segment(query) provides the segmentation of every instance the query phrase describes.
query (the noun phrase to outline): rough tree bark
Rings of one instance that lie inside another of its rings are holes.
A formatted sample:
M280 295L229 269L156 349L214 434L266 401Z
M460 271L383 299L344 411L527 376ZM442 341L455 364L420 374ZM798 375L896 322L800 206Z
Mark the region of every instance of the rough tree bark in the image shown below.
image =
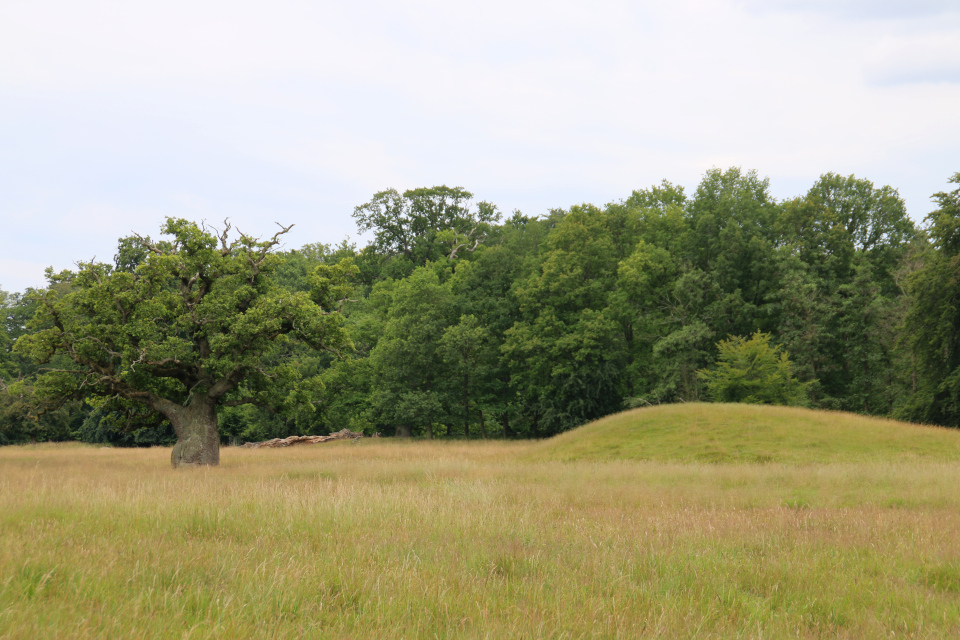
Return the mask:
M169 420L174 429L177 439L171 454L171 463L173 467L207 466L215 466L219 464L219 443L218 420L216 410L216 400L207 395L194 397L186 407L165 400L157 403L155 409Z

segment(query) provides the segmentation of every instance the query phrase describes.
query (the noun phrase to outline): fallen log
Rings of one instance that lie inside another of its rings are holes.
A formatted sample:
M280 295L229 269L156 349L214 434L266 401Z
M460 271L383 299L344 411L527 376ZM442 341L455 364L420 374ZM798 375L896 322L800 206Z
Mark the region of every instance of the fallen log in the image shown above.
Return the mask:
M355 440L364 437L362 433L353 432L347 429L344 429L326 436L292 436L285 438L276 438L261 442L248 442L241 445L246 448L269 448L286 447L303 444L313 444L338 440L350 439Z

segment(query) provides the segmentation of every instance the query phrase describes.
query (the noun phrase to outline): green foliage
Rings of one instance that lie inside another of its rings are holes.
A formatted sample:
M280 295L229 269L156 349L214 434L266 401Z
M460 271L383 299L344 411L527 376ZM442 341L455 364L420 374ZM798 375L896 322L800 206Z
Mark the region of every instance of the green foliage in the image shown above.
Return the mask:
M417 267L445 256L453 260L463 251L473 251L486 239L492 225L501 217L495 206L485 201L478 203L475 211L468 204L474 195L460 187L444 186L408 190L401 194L393 189L376 193L370 201L355 208L353 215L361 232L372 230L375 234L374 243L377 252L393 256L401 256Z
M36 309L35 292L32 288L22 293L8 293L0 290L0 318L3 322L0 326L0 378L8 382L18 379L35 375L37 368L35 364L14 350L13 346L19 338L28 332L27 323L35 314Z
M938 209L927 216L927 220L930 224L929 232L933 242L934 248L946 255L951 256L960 255L960 187L952 191L935 193L932 199L939 205ZM956 172L947 182L960 185L960 172Z
M717 343L719 355L715 368L698 372L712 398L719 402L737 402L753 404L802 405L806 403L808 383L802 383L794 377L793 366L786 352L778 345L770 345L771 335L757 331L750 338L732 337Z
M903 417L954 426L960 426L960 187L950 192L941 192L934 196L940 207L927 217L932 245L920 255L920 266L908 277L906 286L909 296L909 307L904 321L905 339L917 361L920 380L915 394L898 409ZM949 182L960 185L960 173L955 173Z
M444 403L439 396L445 383L444 357L440 342L446 328L454 322L454 302L450 290L449 280L441 281L440 274L447 275L440 269L425 267L416 270L409 278L399 281L387 281L376 286L371 297L383 319L382 335L370 354L372 369L372 387L371 410L374 422L388 430L395 429L398 434L411 435L422 430L430 438L434 424L444 417Z
M502 222L497 208L457 186L382 191L353 211L360 231L373 232L370 245L312 243L295 250L274 253L275 243L242 237L233 243L189 222L169 220L162 243L138 236L121 239L113 264L81 264L79 271L50 274L50 286L42 292L0 295L7 322L0 338L0 379L26 381L44 401L99 394L104 399L71 411L72 432L90 440L137 444L163 435L154 407L161 398L180 408L214 392L223 440L237 441L343 429L414 435L544 437L630 406L697 401L707 396L753 402L793 403L960 426L960 271L960 189L933 196L940 207L927 218L928 228L918 233L895 189L852 176L825 173L803 195L777 203L767 181L753 171L710 169L692 194L666 181L601 207L585 203L534 217L515 212ZM46 360L41 372L24 354Z
M726 327L712 327L719 333L746 333L754 328L762 317L758 308L775 284L775 224L778 208L769 194L769 181L758 177L757 172L743 172L736 167L723 172L715 168L707 172L689 205L688 213L691 229L691 257L694 265L709 274L725 297L729 313L724 314Z
M107 444L122 447L157 446L171 446L177 439L169 422L157 419L156 415L145 409L140 410L139 415L126 413L106 411L98 407L103 405L102 399L91 399L90 403L94 407L70 435L83 442L97 444Z
M877 188L869 180L859 179L852 175L845 177L832 173L822 175L808 193L808 198L825 206L832 214L833 218L846 232L856 250L871 252L887 248L896 249L909 240L914 232L914 225L907 215L904 204L896 190L888 186Z
M334 362L320 375L325 388L317 407L323 425L312 433L335 432L345 428L372 436L378 429L370 419L369 410L374 371L373 363L369 357L349 357Z
M463 315L456 324L445 329L440 342L441 351L452 375L450 382L452 394L460 396L459 408L466 438L470 438L471 410L478 402L478 390L487 376L493 353L489 346L489 332L474 315ZM482 436L486 437L485 426L481 417L480 424Z
M537 268L513 287L522 317L506 332L501 351L509 366L512 386L523 400L525 414L535 435L557 433L614 410L619 404L622 363L624 355L620 327L607 307L608 299L616 284L617 262L614 239L608 226L609 218L597 207L585 206L571 208L547 237L545 250L539 258Z
M20 380L7 384L0 382L0 444L25 442L52 441L69 439L72 434L72 427L79 414L76 403L41 413L37 411L37 403L34 397L36 392L30 380Z
M0 380L11 381L14 377L15 366L11 350L13 341L5 325L0 333ZM7 319L9 300L10 297L8 293L0 289L0 313L3 317L3 321Z
M37 396L53 408L72 398L103 397L102 411L125 414L131 431L138 427L136 418L145 408L170 420L177 429L182 412L191 408L252 402L290 410L311 406L303 398L317 385L301 376L290 356L298 345L340 352L350 346L337 312L348 289L344 282L356 269L347 261L316 266L308 278L309 292L285 290L269 277L282 259L270 252L285 229L266 242L245 236L229 241L229 224L219 235L186 220L169 219L161 232L171 239L159 242L122 240L116 267L101 263L80 263L77 272L49 273L50 288L35 295L38 307L29 333L17 339L16 350L52 367L36 377ZM55 366L57 357L69 359L70 366Z

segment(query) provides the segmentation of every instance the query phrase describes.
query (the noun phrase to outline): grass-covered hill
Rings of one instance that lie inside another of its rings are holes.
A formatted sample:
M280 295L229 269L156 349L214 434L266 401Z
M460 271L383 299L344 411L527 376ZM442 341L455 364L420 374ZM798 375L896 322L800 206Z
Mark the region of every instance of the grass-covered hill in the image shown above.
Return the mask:
M688 403L636 409L609 416L555 437L536 446L536 456L543 459L566 460L654 460L658 461L815 463L870 460L960 460L960 430L924 426L839 412L820 411L798 408L735 404Z

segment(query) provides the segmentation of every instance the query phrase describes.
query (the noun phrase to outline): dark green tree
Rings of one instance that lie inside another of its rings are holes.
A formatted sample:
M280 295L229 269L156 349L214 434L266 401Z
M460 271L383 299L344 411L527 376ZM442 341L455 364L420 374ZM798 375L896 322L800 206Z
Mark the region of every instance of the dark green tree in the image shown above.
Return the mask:
M487 418L499 423L504 437L525 434L524 427L531 423L517 422L525 402L510 388L514 371L507 359L499 357L500 348L505 342L506 334L521 316L519 302L514 292L515 283L524 279L535 267L538 252L554 221L530 218L517 212L497 229L496 242L479 248L469 262L465 261L459 264L450 281L451 289L460 315L473 315L485 331L489 358L478 368L470 382L483 405L484 414L481 423L485 424Z
M16 377L16 367L12 350L13 341L10 334L7 324L9 303L10 296L7 292L0 289L0 314L2 314L3 323L0 327L0 381L5 381L9 382Z
M760 309L770 292L776 288L776 232L774 222L781 210L769 193L769 181L759 177L755 171L745 172L736 167L723 171L714 168L706 173L687 209L691 232L687 258L693 266L710 275L721 295L711 328L719 335L744 335L762 326L766 318Z
M484 242L493 225L501 218L495 206L485 201L479 202L474 210L470 205L473 194L460 187L439 186L409 190L401 194L393 189L376 193L370 201L355 208L353 215L361 232L374 231L373 246L379 254L402 257L414 266L423 266L442 257L452 260L464 252L472 252Z
M648 402L696 401L701 399L700 384L697 371L712 361L715 351L714 342L715 331L710 327L716 324L715 317L718 294L717 286L709 274L688 265L669 284L660 303L660 312L652 318L656 325L656 333L651 341L652 351L649 370L654 373L652 383L641 397L646 396Z
M31 379L23 379L7 383L0 379L0 443L6 444L28 441L32 442L43 441L60 441L70 439L73 419L80 416L76 406L62 406L42 414L38 414L34 388Z
M931 246L922 256L922 265L907 278L906 286L909 297L909 307L905 318L906 342L917 358L921 381L913 398L899 410L904 417L950 426L960 426L960 188L947 192L939 192L932 197L939 207L926 217ZM960 185L960 172L953 174L949 182Z
M632 254L618 264L617 286L610 296L610 311L620 324L627 353L625 391L631 397L646 396L660 384L663 371L658 369L654 361L653 348L669 329L670 320L667 316L666 307L669 303L672 286L678 275L679 268L673 256L665 249L641 240L636 246Z
M589 205L575 206L559 219L547 238L535 269L515 285L514 292L519 302L521 317L507 333L501 351L511 370L511 385L523 402L523 412L530 423L532 435L545 435L559 432L615 410L621 401L621 375L626 354L620 326L608 308L609 297L615 287L618 266L616 243L604 211Z
M445 400L448 374L441 342L444 332L455 320L455 309L448 278L449 274L440 264L416 269L407 279L399 281L385 281L375 286L370 302L379 308L383 318L382 335L370 353L372 381L371 414L373 423L387 428L394 427L395 435L410 437L421 430L429 438L433 438L435 425L447 416Z
M485 370L492 356L488 345L489 337L488 332L473 315L463 315L457 324L447 327L440 342L444 357L451 374L451 387L454 395L458 397L465 437L469 439L472 411L478 403L478 389L488 375ZM481 406L479 411L481 436L486 439L486 432Z
M801 381L810 383L810 398L814 405L838 408L838 399L824 395L828 391L833 391L833 387L822 388L823 378L843 376L843 363L835 357L837 349L836 298L831 295L817 269L808 264L791 250L781 256L780 269L780 288L770 295L767 306L769 312L775 319L778 341L791 355L796 375Z
M895 189L889 186L875 187L871 181L850 176L828 173L821 176L807 194L808 199L825 207L832 213L832 217L846 232L855 249L859 251L871 252L886 247L897 248L909 241L915 231L913 223L907 215L904 203Z

